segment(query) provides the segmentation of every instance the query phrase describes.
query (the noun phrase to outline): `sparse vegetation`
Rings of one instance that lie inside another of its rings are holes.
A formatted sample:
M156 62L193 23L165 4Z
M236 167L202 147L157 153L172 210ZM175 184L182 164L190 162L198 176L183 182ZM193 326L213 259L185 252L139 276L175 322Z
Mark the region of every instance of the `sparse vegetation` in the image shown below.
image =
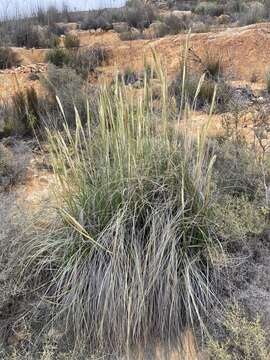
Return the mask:
M64 45L66 49L70 49L79 48L80 46L80 41L78 36L76 35L67 34L64 39Z
M227 335L224 341L221 342L213 340L210 341L208 347L208 352L210 356L210 359L221 360L235 360L233 359L245 360L252 359L265 360L269 359L270 353L270 349L267 344L267 337L266 333L262 327L259 317L254 321L247 320L239 308L240 307L235 305L229 309L223 323Z
M67 65L70 61L71 57L68 52L64 49L60 48L56 48L49 50L46 55L46 61L55 65L55 66L62 67L63 65Z
M0 47L0 69L5 69L20 65L20 60L18 54L11 49L11 48L4 47Z

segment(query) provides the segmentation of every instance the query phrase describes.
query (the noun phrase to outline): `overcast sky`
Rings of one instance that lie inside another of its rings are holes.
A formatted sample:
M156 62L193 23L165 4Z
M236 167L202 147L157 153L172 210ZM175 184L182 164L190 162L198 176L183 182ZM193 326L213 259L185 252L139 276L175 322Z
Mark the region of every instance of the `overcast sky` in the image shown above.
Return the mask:
M0 0L0 13L2 17L8 14L14 14L17 10L17 12L24 13L28 12L39 5L45 7L49 5L55 5L61 7L63 3L67 5L72 9L83 10L93 9L95 8L114 7L123 5L125 2L125 0Z

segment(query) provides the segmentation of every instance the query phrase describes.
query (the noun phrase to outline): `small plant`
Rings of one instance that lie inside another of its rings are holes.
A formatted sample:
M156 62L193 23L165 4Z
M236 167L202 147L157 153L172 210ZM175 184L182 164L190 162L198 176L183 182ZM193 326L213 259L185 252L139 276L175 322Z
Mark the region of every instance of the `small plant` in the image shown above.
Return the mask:
M248 320L243 314L239 307L235 305L228 310L223 324L227 335L223 341L219 341L211 340L208 345L208 352L210 359L217 360L235 360L233 359L242 360L268 360L270 356L270 349L267 343L267 335L262 326L259 317L253 321Z
M264 18L268 16L267 15L266 10L263 4L259 2L252 2L254 3L250 3L250 5L245 12L241 15L240 20L239 20L241 25L249 25L263 21Z
M169 33L175 35L185 30L189 29L190 25L190 20L187 18L183 17L183 19L179 19L178 17L174 15L170 15L169 17L166 17L164 21L166 25L167 25L169 29Z
M14 129L21 131L25 135L34 135L35 130L39 124L39 102L37 94L35 88L27 88L25 92L21 91L16 92L13 96L12 99L13 106L14 116L18 125L18 129Z
M96 45L94 47L76 52L72 54L70 54L70 57L69 66L73 68L76 72L84 77L87 77L89 73L93 72L97 69L96 68L107 62L109 57L109 52L104 48Z
M20 60L18 54L11 49L12 48L4 47L0 47L0 69L5 69L20 65Z
M83 88L84 83L82 77L77 74L75 70L64 66L65 67L60 68L53 65L54 64L49 64L48 70L47 77L42 80L44 86L47 91L49 99L51 97L52 102L56 103L56 96L60 99L63 108L65 112L66 118L69 124L73 127L75 114L74 105L77 109L82 118L85 119L86 115L86 94ZM61 125L57 124L57 126L61 128Z
M134 84L137 80L138 82L139 77L137 73L133 70L130 68L126 68L124 72L124 74L119 74L119 79L123 81L125 85L132 84Z
M67 34L64 39L64 45L66 49L75 49L80 47L80 41L78 36L70 34Z
M13 35L13 41L15 45L15 46L19 47L34 48L39 48L46 47L46 43L45 41L40 34L36 29L34 29L33 25L27 22L23 22L25 23L19 23L14 26L16 26L15 31Z
M270 69L267 73L266 78L266 86L268 94L270 94Z
M202 1L204 2L199 2L199 3L195 9L195 13L198 14L202 15L219 16L223 14L224 13L224 9L222 5L219 5L215 2L206 2Z
M144 35L143 34L139 32L128 31L126 32L121 32L119 35L120 39L123 41L130 41L134 40L143 39L144 37Z
M61 67L65 65L69 64L71 58L69 53L64 49L60 48L56 48L49 50L46 54L46 61L55 65L56 66Z
M131 1L127 2L125 12L125 17L128 24L131 27L142 29L149 26L155 18L155 14L152 7L146 4L139 0L134 0L136 1Z
M60 45L60 37L56 35L53 34L49 39L49 43L48 44L49 48L58 48Z

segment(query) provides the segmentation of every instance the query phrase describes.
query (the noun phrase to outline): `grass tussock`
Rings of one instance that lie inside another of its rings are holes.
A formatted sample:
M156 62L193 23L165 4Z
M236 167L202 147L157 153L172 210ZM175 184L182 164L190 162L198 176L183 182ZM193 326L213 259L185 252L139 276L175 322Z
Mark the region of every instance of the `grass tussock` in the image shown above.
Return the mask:
M142 352L151 345L164 344L169 351L181 348L181 338L187 328L203 325L203 316L214 299L211 274L213 253L220 248L213 210L212 168L215 158L209 153L206 141L206 127L197 138L186 130L179 131L179 117L170 120L167 80L160 66L155 66L161 85L161 115L157 118L152 99L151 88L146 80L143 94L139 99L131 98L123 84L117 78L113 88L101 87L96 114L88 107L87 123L83 126L77 111L75 132L66 124L63 131L48 130L53 166L59 182L56 194L59 226L31 239L22 260L26 270L36 278L42 273L47 274L46 293L52 295L55 302L54 319L64 319L68 329L73 329L75 340L83 338L93 352L120 354L128 353L139 347Z

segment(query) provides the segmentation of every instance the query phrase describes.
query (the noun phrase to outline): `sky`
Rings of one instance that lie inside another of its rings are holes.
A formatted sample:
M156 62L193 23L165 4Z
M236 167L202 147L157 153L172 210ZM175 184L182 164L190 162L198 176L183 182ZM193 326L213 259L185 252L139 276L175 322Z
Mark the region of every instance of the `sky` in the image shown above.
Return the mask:
M123 5L125 2L125 0L0 0L0 17L4 16L11 15L15 14L17 12L25 14L31 12L32 9L38 6L46 7L50 5L54 5L61 8L63 3L67 5L71 9L82 10L86 10L99 8L110 7L115 7Z

